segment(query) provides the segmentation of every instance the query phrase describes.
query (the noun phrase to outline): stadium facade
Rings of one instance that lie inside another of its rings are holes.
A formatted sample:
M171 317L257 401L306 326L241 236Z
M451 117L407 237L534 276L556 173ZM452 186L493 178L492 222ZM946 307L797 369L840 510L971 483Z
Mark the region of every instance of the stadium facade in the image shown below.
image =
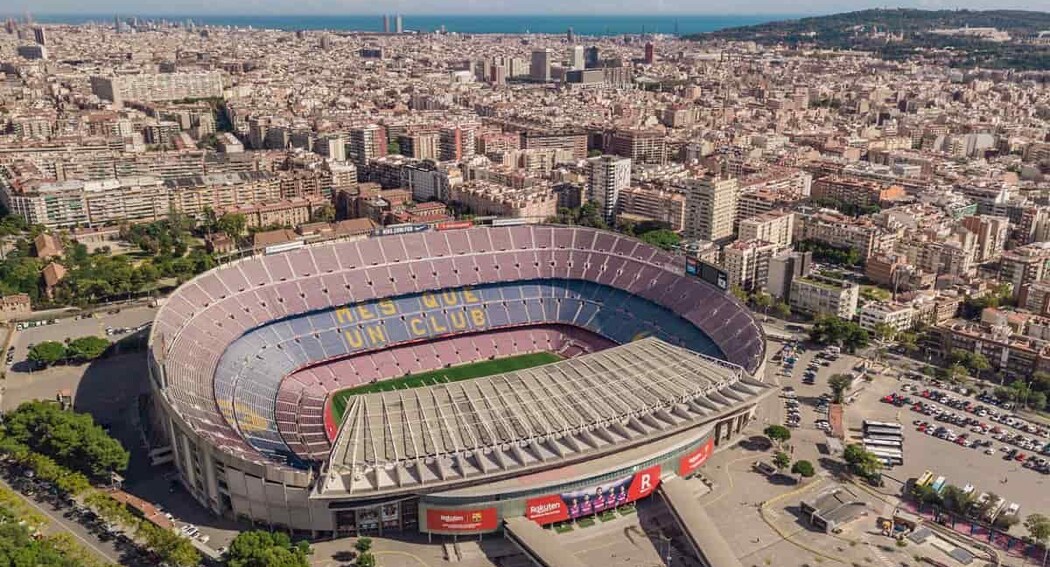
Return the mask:
M683 259L615 233L575 227L507 226L395 235L323 244L237 261L201 275L179 288L161 307L150 334L150 373L159 421L170 440L181 483L203 505L215 512L313 536L407 530L444 534L472 534L498 530L504 518L523 515L543 525L589 515L648 496L666 477L693 475L713 452L740 432L770 388L752 377L760 373L766 348L760 325L731 295L686 273ZM482 378L350 396L341 422L332 414L332 393L373 382L463 364L537 352L553 352L563 361Z

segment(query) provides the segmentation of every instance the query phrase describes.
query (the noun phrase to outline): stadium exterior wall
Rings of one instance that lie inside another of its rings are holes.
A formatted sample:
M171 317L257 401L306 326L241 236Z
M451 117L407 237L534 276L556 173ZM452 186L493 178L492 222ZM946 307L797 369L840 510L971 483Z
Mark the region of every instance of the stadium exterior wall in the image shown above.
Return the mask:
M337 499L317 498L314 486L318 471L293 469L275 465L263 458L251 459L222 450L195 430L174 406L164 392L167 385L164 362L166 345L155 336L155 325L148 354L148 367L151 388L158 412L155 419L166 433L171 443L179 481L194 499L216 515L245 521L302 536L321 537L336 535L336 509L351 510L360 505L351 498ZM414 499L419 507L416 518L422 531L429 530L426 511L437 508L438 495ZM527 498L502 503L501 517L522 514ZM743 419L732 428L734 434L753 416L754 404L737 410L732 414ZM675 457L668 453L661 463L662 474L674 473L668 468ZM751 375L763 375L761 365ZM209 272L196 277L192 282L206 276ZM699 424L698 429L710 424Z

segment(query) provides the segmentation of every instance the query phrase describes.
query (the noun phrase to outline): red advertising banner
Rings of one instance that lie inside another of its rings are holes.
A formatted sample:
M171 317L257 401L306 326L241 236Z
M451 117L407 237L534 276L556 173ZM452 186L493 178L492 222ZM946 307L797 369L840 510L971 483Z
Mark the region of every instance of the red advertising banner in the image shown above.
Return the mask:
M438 223L435 228L439 231L462 229L470 228L474 226L474 223L471 221L449 221L447 222Z
M472 510L454 510L428 509L426 514L427 522L427 529L433 531L464 532L477 532L492 531L498 528L498 513L495 507Z
M571 492L549 495L526 500L526 517L542 525L569 520L592 515L632 502L650 495L660 483L660 466L656 465L638 472L633 475L611 480L607 482Z
M713 453L714 449L714 443L713 438L709 438L704 444L692 452L682 456L679 461L678 472L678 476L684 478L700 468Z

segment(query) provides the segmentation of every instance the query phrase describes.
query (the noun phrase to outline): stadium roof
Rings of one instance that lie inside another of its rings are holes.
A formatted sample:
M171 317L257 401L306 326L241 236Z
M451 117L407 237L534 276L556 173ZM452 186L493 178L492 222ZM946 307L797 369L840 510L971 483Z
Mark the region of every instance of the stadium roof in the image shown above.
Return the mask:
M742 368L650 337L614 348L544 366L476 379L405 390L359 395L351 399L332 452L329 472L321 491L378 492L492 477L513 471L518 473L620 450L726 414L754 400L771 388L747 375Z

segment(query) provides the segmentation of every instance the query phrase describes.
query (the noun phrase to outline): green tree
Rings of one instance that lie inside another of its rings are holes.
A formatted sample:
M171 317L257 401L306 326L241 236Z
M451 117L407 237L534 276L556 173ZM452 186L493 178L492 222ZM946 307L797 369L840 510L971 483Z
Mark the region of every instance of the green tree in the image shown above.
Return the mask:
M219 218L216 224L217 228L221 231L232 237L238 237L244 234L247 224L247 219L245 215L240 213L228 213Z
M32 362L40 364L46 367L66 359L67 355L67 349L62 343L54 341L46 341L34 345L33 347L29 349L28 358Z
M864 449L863 445L857 444L849 444L844 451L844 460L856 474L869 478L878 473L882 467L882 463L876 455Z
M71 340L67 346L67 357L74 360L85 361L89 361L94 360L102 356L111 345L110 340L95 336L86 336Z
M792 473L797 475L801 478L812 478L816 473L815 469L811 462L807 460L799 460L794 463L791 469Z
M943 501L939 493L933 489L928 485L916 485L912 490L912 496L919 502L928 505L938 506L939 507L943 505Z
M360 553L365 553L370 551L373 543L371 538L365 537L361 537L355 542L354 546L356 550Z
M1040 411L1047 409L1047 394L1039 391L1034 391L1029 394L1027 401L1027 405L1033 410Z
M940 496L946 508L958 514L962 514L968 511L972 505L974 501L973 493L967 493L957 486L951 485L947 485L942 490Z
M6 437L27 447L32 451L53 459L57 464L99 480L108 480L110 472L123 472L127 467L129 455L119 442L112 438L87 414L62 410L57 404L35 401L21 404L17 409L7 414L4 426Z
M786 302L782 301L777 301L773 308L774 315L779 318L784 319L790 316L791 314L790 306Z
M336 217L336 212L334 206L330 203L326 203L313 211L311 220L314 222L323 222L330 223L334 221Z
M680 244L681 240L680 236L676 233L670 230L660 229L647 232L639 237L642 241L665 250L671 250L675 248Z
M387 151L388 155L396 155L401 154L401 148L399 142L396 140L392 140L388 142Z
M774 425L770 425L763 430L764 435L777 445L778 447L791 438L791 433L789 429L781 425Z
M846 374L834 374L829 379L829 385L832 395L832 401L835 403L843 403L845 392L851 387L853 380L853 376Z
M760 291L755 293L751 297L751 301L757 309L761 309L764 314L768 314L769 309L772 307L775 301L771 294Z
M359 555L354 563L359 567L376 567L377 563L374 555L370 552L366 552Z
M777 451L774 455L772 461L775 467L780 471L788 468L791 464L791 460L790 456L786 453L782 451Z
M241 532L231 543L224 557L227 567L309 567L309 556L311 552L308 545L304 542L293 544L289 537L281 532L270 532L259 530Z
M1046 566L1048 554L1050 554L1050 518L1040 513L1032 513L1025 520L1024 525L1032 539L1042 546L1044 550L1042 564Z
M582 226L603 229L608 228L607 224L603 218L601 211L597 203L593 201L588 201L581 206L578 217L578 224Z
M895 339L897 332L895 328L885 323L879 323L874 326L873 331L874 334L877 339L885 341L891 341Z
M745 304L749 301L750 297L748 293L745 290L738 286L731 286L730 291L737 300Z

